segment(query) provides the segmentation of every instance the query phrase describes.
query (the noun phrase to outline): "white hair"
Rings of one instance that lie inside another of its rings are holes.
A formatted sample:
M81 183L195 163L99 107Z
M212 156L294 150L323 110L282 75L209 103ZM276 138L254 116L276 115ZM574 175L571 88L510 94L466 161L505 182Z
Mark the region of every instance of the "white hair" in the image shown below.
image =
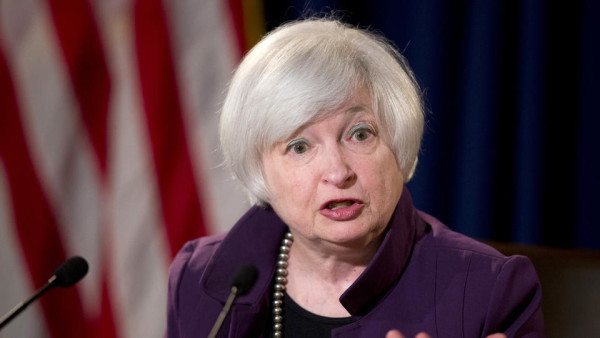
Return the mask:
M260 204L268 203L269 192L264 179L261 160L263 152L277 143L285 140L301 127L334 110L364 87L369 91L377 124L383 132L384 140L394 152L398 163L408 182L415 169L423 131L424 120L421 93L413 74L404 57L384 38L367 31L348 26L338 21L329 19L310 19L285 24L267 35L246 55L234 74L221 112L220 129L220 140L226 163L249 192L251 200Z

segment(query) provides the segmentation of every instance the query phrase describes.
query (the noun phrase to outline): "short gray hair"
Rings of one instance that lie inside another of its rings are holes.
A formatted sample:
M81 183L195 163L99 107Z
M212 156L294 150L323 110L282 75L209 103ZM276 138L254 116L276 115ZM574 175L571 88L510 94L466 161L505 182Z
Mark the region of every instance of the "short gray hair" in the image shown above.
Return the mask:
M336 109L362 88L367 88L370 94L377 124L382 131L386 142L394 152L398 163L408 182L416 166L424 125L424 117L421 92L407 61L385 38L368 31L352 27L333 19L308 19L285 24L265 36L244 58L233 75L221 113L220 128L220 140L226 163L249 192L252 202L267 203L269 194L263 174L261 157L264 151L289 137L302 126Z

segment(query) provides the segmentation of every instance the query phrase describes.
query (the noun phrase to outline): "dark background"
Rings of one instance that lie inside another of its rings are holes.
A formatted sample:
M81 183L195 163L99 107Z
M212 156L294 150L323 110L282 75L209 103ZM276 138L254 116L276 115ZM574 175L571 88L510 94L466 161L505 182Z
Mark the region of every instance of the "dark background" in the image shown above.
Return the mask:
M425 94L427 121L417 172L408 186L417 207L437 217L451 228L475 238L559 247L600 249L600 222L595 214L600 205L600 171L598 130L600 115L597 103L600 92L600 1L561 2L547 1L448 1L441 0L403 1L309 1L265 0L265 18L267 31L288 20L304 16L332 12L344 21L380 32L393 42L409 61Z

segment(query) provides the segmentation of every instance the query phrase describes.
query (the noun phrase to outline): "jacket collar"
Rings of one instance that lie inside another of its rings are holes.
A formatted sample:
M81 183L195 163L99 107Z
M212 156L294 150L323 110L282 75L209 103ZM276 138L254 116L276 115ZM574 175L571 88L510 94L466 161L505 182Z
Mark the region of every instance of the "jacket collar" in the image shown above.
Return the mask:
M340 301L351 315L365 315L379 300L398 280L408 262L414 244L416 231L422 221L412 203L412 199L406 187L405 187L393 215L383 242L370 263L359 277L340 297Z
M236 299L236 303L257 304L265 294L269 294L272 280L274 275L276 262L279 251L279 244L288 228L270 207L265 208L254 205L234 226L225 237L209 263L200 281L201 287L210 295L224 303L231 291L231 280L237 268L244 264L250 264L256 266L259 272L256 283L249 293Z
M239 297L235 303L257 306L262 298L270 294L280 242L288 228L270 207L265 208L254 206L236 223L225 238L209 263L200 281L200 286L210 295L224 303L230 292L231 279L237 268L243 264L252 264L258 268L259 274L255 285L248 294ZM414 244L416 231L424 223L413 206L411 196L405 187L396 208L384 239L373 259L361 275L340 298L342 305L353 315L361 315L369 311L399 278L407 263Z

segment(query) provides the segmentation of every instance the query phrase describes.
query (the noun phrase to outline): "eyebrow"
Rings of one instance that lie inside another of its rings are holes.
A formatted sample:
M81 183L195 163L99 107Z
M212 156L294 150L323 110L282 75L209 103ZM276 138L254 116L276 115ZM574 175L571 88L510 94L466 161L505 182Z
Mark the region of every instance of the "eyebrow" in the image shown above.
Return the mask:
M369 110L367 109L369 108L362 104L358 104L351 106L345 111L348 112L354 113L361 112Z
M364 113L374 115L374 112L368 110L371 109L366 105L361 103L357 103L342 111L345 113L350 113L354 114L359 113ZM306 123L295 130L291 135L291 137L285 139L284 143L292 139L297 135L298 135L300 130L306 128L311 125L319 122L326 118L330 114L326 113L321 115L317 114L316 118L312 121Z

